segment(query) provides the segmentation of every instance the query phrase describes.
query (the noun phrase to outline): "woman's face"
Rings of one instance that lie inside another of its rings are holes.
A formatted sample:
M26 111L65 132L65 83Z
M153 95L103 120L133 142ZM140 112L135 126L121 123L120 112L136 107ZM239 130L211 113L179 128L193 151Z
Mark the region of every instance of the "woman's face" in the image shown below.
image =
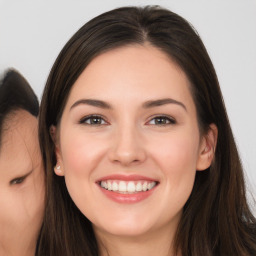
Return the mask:
M7 117L4 125L1 138L0 159L0 204L1 208L0 213L0 252L10 255L34 255L27 253L35 251L36 242L38 234L42 221L44 205L44 178L43 169L37 135L37 127L38 123L37 119L27 112L20 110Z
M57 159L61 169L55 168L56 175L65 175L67 188L74 202L81 211L93 224L96 234L106 234L130 236L136 236L148 234L161 230L168 232L176 229L183 207L191 192L194 182L196 170L203 170L210 166L210 158L206 156L208 144L207 137L200 136L197 120L196 109L189 89L190 83L182 70L161 51L149 45L141 46L134 45L112 50L97 57L88 65L73 86L62 116L59 129L56 135L57 140L56 147Z

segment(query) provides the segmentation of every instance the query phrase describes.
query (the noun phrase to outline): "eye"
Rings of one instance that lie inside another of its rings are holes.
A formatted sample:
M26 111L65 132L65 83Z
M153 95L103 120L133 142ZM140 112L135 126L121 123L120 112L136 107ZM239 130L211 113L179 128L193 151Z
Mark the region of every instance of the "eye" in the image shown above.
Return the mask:
M91 116L87 116L83 118L78 122L81 124L92 125L97 126L104 125L108 124L102 116L98 115L89 115Z
M28 176L34 171L32 169L30 172L20 177L15 178L10 181L10 185L17 185L23 183Z
M159 126L169 125L176 124L176 122L173 118L166 116L157 116L153 118L146 124L153 125L161 125Z
M24 181L26 177L18 177L20 178L16 178L10 181L10 185L14 185L23 183L23 181Z

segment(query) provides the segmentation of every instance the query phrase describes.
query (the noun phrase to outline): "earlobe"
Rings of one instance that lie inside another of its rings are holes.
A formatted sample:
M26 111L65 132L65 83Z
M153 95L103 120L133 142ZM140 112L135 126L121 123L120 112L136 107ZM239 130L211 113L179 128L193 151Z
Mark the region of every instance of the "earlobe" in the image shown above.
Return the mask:
M60 151L58 143L57 134L56 135L57 131L56 126L52 125L51 125L49 130L51 138L55 146L55 153L57 161L55 168L54 166L54 171L56 175L60 176L64 176L63 168L61 168L61 160L60 160L61 158Z
M64 172L63 165L61 160L61 156L59 146L55 146L55 151L57 162L54 168L54 171L56 175L60 176L64 176Z
M201 142L198 159L197 164L197 170L200 171L206 170L206 169L210 167L212 162L214 158L216 146L217 145L218 129L216 125L215 124L211 124L209 127L207 134L204 135Z
M64 176L64 174L61 168L61 165L57 162L56 166L54 167L54 171L56 175L60 176Z
M57 162L54 168L54 171L56 175L60 176L64 176L64 172L62 163L61 158L60 151L58 146L55 146L55 151Z

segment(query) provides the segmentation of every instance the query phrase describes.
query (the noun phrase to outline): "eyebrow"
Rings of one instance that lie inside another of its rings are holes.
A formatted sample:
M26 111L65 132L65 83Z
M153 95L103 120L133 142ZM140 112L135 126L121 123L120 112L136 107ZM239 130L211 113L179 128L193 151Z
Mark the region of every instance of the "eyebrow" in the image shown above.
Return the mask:
M168 104L176 104L180 106L185 110L187 111L187 109L185 105L181 102L173 99L171 98L165 98L163 99L153 100L147 101L141 106L144 108L149 108L156 107ZM106 109L112 109L111 105L104 101L93 99L81 99L77 101L71 106L70 110L79 105L83 105L83 104L101 108Z
M77 101L71 106L70 110L77 106L82 104L83 106L83 104L92 106L101 108L106 109L111 109L112 107L107 103L103 101L94 99L82 99Z
M176 104L180 106L185 110L187 111L187 109L185 105L181 102L173 99L171 98L163 98L165 99L154 100L146 101L147 102L143 103L143 107L146 108L156 107L161 106L167 104Z

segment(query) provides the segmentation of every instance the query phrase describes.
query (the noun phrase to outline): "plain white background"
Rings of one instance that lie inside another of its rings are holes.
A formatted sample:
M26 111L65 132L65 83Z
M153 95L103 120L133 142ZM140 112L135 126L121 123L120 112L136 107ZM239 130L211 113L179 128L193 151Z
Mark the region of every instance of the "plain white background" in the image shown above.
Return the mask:
M256 0L222 0L214 1L192 0L160 0L156 1L124 0L89 0L61 0L0 0L0 72L9 67L14 67L22 73L32 86L40 99L47 76L53 63L59 52L70 37L88 20L101 13L120 6L157 4L166 7L182 16L192 23L203 40L215 66L220 82L231 124L250 187L256 192Z

